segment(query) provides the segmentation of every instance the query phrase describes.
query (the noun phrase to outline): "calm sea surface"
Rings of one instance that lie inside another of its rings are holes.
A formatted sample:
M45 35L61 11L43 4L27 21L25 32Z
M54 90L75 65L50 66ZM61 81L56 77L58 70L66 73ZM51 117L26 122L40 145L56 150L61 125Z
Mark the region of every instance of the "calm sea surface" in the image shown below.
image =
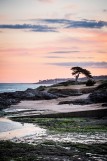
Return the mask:
M40 84L26 83L0 83L0 93L7 92L23 91L27 89L27 88L31 88L34 89L40 86L49 86L49 84Z

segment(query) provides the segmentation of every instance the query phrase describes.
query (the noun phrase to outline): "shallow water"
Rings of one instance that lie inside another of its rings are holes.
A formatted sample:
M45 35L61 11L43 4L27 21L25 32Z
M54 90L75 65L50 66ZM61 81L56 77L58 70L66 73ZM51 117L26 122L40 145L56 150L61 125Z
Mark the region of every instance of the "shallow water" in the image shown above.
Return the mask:
M38 135L44 135L46 131L46 130L39 127L35 125L28 123L24 123L24 124L17 122L12 121L6 118L0 118L0 140L7 140L11 139L24 137L34 135L34 134L36 135L40 134Z
M29 123L21 123L10 120L7 118L0 118L0 140L11 140L15 142L22 142L35 144L39 142L39 143L45 141L65 142L80 143L86 144L99 143L107 143L107 133L105 132L100 132L90 133L92 132L82 133L75 132L69 133L55 134L55 133L53 134L47 130L39 127L39 126Z
M41 84L27 83L0 83L0 93L7 92L23 91L27 89L27 88L31 88L34 89L40 86L49 86L52 84Z

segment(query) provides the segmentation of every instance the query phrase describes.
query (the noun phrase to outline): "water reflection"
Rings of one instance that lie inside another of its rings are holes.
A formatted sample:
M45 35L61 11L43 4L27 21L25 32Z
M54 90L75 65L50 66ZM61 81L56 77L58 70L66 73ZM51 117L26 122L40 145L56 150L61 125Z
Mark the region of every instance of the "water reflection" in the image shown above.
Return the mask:
M0 118L0 140L6 140L15 138L28 136L31 135L29 136L36 134L42 134L46 132L46 130L39 127L35 125L28 123L21 123L12 121L6 118Z

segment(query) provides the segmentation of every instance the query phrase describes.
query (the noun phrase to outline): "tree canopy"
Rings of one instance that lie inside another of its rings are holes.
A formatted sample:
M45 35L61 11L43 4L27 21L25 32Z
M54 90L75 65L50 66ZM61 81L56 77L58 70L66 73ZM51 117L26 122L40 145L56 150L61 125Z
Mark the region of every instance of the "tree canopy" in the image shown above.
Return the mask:
M78 79L80 74L83 74L84 75L89 79L93 78L90 71L87 71L89 70L76 66L78 67L72 67L71 70L73 71L72 74L73 76L74 74L76 78L76 82Z

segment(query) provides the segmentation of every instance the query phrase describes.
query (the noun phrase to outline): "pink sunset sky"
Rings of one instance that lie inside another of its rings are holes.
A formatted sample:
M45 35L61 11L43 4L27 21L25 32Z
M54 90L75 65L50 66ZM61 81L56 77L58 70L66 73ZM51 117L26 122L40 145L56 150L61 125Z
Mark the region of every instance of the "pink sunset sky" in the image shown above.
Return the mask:
M0 0L0 82L6 83L7 82L11 83L16 82L20 83L25 82L35 82L39 80L55 78L68 78L73 77L71 74L70 68L74 66L79 66L87 69L91 71L92 75L107 75L107 0Z

